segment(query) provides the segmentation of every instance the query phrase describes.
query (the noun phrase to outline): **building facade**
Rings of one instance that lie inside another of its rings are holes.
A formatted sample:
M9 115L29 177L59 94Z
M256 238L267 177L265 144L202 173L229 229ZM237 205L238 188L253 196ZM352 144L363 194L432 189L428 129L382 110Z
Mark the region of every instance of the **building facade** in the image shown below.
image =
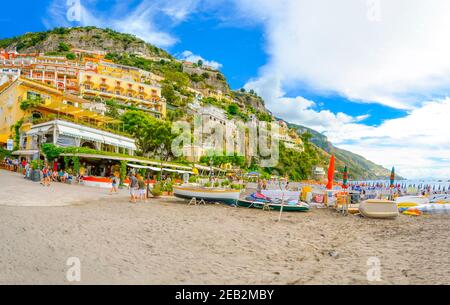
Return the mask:
M166 104L161 97L161 87L156 85L149 85L137 82L136 81L98 73L86 72L82 72L79 76L79 81L80 95L86 98L99 98L105 100L111 99L125 106L134 106L141 110L148 112L157 118L166 118Z
M113 119L89 110L85 105L90 105L90 102L73 95L62 92L50 86L21 77L3 85L0 89L0 138L4 144L5 140L12 139L16 140L14 127L18 121L22 123L20 129L24 132L28 131L33 125L58 118L79 123L83 125L91 126L100 130L109 128L118 122ZM24 101L32 105L26 109L22 106ZM14 143L18 146L23 146L23 143Z

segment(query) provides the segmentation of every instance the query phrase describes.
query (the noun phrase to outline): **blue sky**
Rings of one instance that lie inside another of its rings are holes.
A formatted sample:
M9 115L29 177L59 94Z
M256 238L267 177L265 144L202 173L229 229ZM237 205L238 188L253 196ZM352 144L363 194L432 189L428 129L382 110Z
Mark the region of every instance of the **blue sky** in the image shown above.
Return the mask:
M255 90L266 99L266 104L276 115L294 123L303 124L326 134L334 144L353 151L389 168L395 164L400 174L410 177L450 177L450 140L444 136L449 130L447 119L441 115L450 111L448 97L450 64L450 43L439 38L450 35L450 22L445 14L450 8L448 1L435 0L432 5L425 5L419 0L411 0L408 7L402 6L402 0L344 0L338 3L332 0L259 0L134 0L130 1L80 0L80 20L76 22L68 21L66 14L69 8L66 0L49 0L39 1L23 0L20 8L13 2L3 3L3 9L9 13L0 18L0 37L9 37L27 32L44 30L57 26L93 25L131 33L180 57L187 53L219 65L234 90L243 87Z

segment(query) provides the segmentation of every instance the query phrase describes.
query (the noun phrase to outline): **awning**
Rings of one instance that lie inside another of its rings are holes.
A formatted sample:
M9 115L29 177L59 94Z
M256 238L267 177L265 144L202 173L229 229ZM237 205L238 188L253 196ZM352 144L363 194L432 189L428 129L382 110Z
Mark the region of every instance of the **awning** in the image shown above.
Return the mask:
M22 156L31 156L39 153L39 151L37 150L17 150L19 151L15 151L11 154L13 155Z
M35 135L41 133L46 133L55 126L50 125L46 125L48 126L45 126L37 128L33 128L25 134L27 134L29 136Z
M153 171L161 171L161 168L152 167L148 166L137 165L133 164L127 164L129 167L141 169L149 169Z
M123 141L120 139L104 136L104 143L106 144L124 148L129 149L136 150L136 146L127 142Z
M130 164L127 164L129 167L141 169L149 169L153 171L161 171L161 169L161 168L146 166L138 165L128 163ZM191 171L176 170L165 168L162 169L162 170L166 172L173 172L183 174L187 173L188 174L193 174L193 172Z
M59 133L60 134L76 138L81 138L85 140L89 140L102 143L104 142L104 138L101 135L93 133L94 132L85 131L81 129L74 128L58 124L57 126Z

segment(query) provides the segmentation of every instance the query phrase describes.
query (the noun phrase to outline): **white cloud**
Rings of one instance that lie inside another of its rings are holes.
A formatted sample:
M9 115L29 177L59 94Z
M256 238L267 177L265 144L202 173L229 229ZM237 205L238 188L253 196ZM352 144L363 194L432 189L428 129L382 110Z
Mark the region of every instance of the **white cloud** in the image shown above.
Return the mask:
M444 37L450 37L450 19L448 15L450 8L450 2L446 0L433 0L425 2L421 0L380 0L380 22L374 22L368 17L369 7L367 1L357 0L288 0L284 1L266 0L257 1L249 0L235 0L242 14L260 22L265 26L268 40L267 51L271 58L267 66L261 72L260 78L271 78L273 73L277 73L284 89L303 83L314 90L336 93L352 99L380 103L401 109L411 109L420 105L420 101L425 97L429 98L431 92L442 92L450 87L450 41Z
M300 97L294 98L280 98L277 104L280 114L285 118L290 118L291 122L305 125L323 133L328 136L329 140L339 147L359 154L387 168L395 165L400 175L410 178L441 177L446 179L450 178L450 98L428 102L419 108L413 110L406 116L402 118L387 120L378 126L367 126L360 122L366 117L352 117L342 113L334 114L327 110L319 111L314 110L315 103Z
M81 1L81 20L77 23L70 22L66 17L68 7L65 1L57 0L53 0L48 9L48 16L42 20L49 29L56 26L62 26L66 27L78 25L87 26L95 26L105 28L110 28L122 32L131 33L144 40L160 47L170 47L176 43L178 39L169 33L169 30L187 18L191 14L202 0L175 0L171 1L157 0L142 0L134 7L129 7L130 3L119 1L110 5L108 8L98 9L96 1Z
M211 61L205 59L199 55L197 55L190 51L186 50L185 50L177 57L181 60L182 60L194 63L196 63L200 60L202 61L204 65L209 66L213 68L218 70L222 68L222 64L218 62L213 60Z

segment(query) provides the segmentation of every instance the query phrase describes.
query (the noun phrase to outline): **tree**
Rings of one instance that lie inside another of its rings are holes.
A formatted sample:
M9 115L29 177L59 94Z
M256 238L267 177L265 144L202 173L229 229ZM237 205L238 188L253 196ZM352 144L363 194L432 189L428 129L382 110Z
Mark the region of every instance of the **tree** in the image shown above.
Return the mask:
M203 60L198 60L197 65L200 67L204 66L203 65Z
M234 116L238 114L239 112L239 107L235 104L231 104L229 105L228 106L227 113L230 115Z
M177 100L178 102L179 97L176 93L174 89L172 84L169 84L165 83L164 85L163 83L161 94L166 100L169 104L176 104Z
M178 135L172 134L172 130L170 122L159 120L139 110L131 110L133 111L128 111L122 116L122 120L124 123L124 127L125 131L131 134L135 137L137 143L143 154L148 154L153 152L164 144L167 147L171 147L172 140Z
M135 137L137 141L139 146L141 146L139 142L144 138L145 134L145 128L149 123L150 119L149 115L148 115L141 111L136 110L132 110L126 112L121 119L124 124L124 130Z
M64 42L60 42L58 47L58 51L61 52L66 52L70 51L70 47L65 43Z

